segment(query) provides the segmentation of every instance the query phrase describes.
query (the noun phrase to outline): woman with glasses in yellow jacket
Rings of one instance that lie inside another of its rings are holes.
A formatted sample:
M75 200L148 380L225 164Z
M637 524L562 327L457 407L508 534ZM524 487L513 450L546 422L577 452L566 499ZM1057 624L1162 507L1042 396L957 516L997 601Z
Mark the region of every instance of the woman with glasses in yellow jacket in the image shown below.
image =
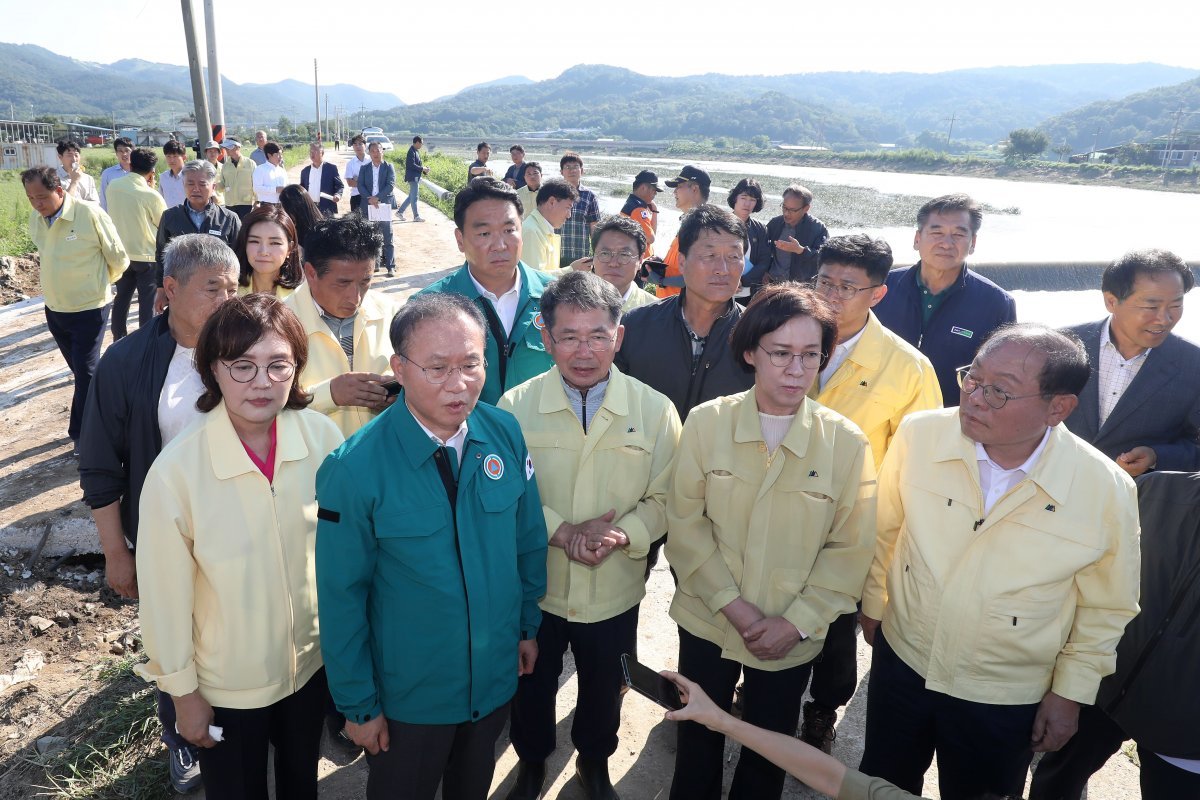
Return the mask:
M756 380L749 392L715 399L692 410L682 430L672 493L668 497L668 538L665 553L679 579L670 614L680 627L679 667L727 712L739 678L744 676L743 718L751 724L782 733L794 734L807 677L831 622L856 608L873 553L875 475L867 441L853 422L805 397L836 342L836 315L818 295L796 283L784 283L761 289L733 330L729 346ZM680 724L671 800L717 800L721 797L724 736L691 721ZM785 773L753 751L742 750L729 796L734 800L769 800L780 797Z
M194 356L205 390L196 404L205 414L171 442L154 462L143 488L137 557L141 626L148 661L137 670L173 698L179 734L197 747L207 797L266 800L268 744L273 744L277 796L316 800L318 754L327 690L318 637L314 558L316 523L315 476L326 455L344 440L339 430L326 416L305 408L310 400L297 381L306 359L306 336L294 314L269 294L254 294L225 301L203 327Z

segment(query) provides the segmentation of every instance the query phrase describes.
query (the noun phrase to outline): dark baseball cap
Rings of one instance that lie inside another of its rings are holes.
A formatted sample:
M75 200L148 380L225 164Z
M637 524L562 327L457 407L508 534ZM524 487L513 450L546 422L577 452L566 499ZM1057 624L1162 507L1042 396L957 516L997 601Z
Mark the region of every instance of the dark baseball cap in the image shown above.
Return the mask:
M222 142L222 147L228 150L240 147L240 142L234 139L227 139Z
M687 165L681 169L679 175L675 178L665 181L666 185L671 188L675 188L682 183L690 181L694 181L705 187L711 186L711 177L704 171L691 165Z
M654 186L656 192L663 192L662 188L658 186L658 177L654 172L647 170L643 170L634 177L633 186L636 189L639 185L646 184L650 184Z

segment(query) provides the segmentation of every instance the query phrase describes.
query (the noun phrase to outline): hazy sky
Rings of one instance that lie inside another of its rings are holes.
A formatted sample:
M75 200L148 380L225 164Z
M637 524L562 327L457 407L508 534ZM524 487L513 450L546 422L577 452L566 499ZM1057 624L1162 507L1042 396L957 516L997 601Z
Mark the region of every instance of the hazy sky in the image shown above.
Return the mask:
M226 77L238 83L268 83L287 78L311 82L313 57L320 59L321 83L353 83L370 90L392 92L408 103L432 99L472 84L516 73L537 80L551 78L578 62L611 64L651 75L676 76L713 72L732 74L780 74L823 71L936 71L967 67L1064 63L1129 63L1148 61L1200 69L1200 52L1184 18L1163 21L1161 4L1152 12L1107 0L1011 0L989 3L954 0L923 8L919 2L790 2L722 3L705 0L628 3L569 2L553 4L459 0L439 4L403 2L319 3L308 0L261 2L216 0L220 68ZM174 64L187 64L180 3L173 0L58 0L53 3L0 0L3 41L35 44L82 60L106 63L129 57ZM203 0L194 0L198 21L203 24Z

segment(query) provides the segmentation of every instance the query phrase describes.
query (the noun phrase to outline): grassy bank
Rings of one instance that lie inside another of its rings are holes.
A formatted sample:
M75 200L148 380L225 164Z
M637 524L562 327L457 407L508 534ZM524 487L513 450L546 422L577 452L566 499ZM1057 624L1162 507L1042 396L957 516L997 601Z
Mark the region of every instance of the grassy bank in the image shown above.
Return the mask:
M0 256L9 255L22 255L33 250L33 245L28 234L28 222L31 209L20 180L20 172L15 170L2 170L0 174Z
M438 199L431 191L423 186L420 189L420 200L440 210L448 217L453 218L454 195L467 184L467 165L459 158L441 153L425 153L422 157L424 165L429 168L428 180L449 191L451 195L445 200ZM407 187L402 181L407 148L391 150L385 157L395 165L397 172L397 200L406 193Z

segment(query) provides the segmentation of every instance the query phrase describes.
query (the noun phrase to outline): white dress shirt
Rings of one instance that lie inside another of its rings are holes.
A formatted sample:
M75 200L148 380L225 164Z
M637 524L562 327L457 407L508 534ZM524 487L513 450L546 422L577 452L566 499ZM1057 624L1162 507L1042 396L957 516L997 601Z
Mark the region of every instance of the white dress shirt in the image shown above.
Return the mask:
M253 186L258 202L276 204L279 202L277 190L287 185L287 174L283 167L269 162L255 168L253 175Z
M1041 441L1024 463L1012 469L1005 469L993 461L982 444L976 442L976 451L979 469L981 489L984 497L984 514L989 513L997 501L1027 476L1040 458L1047 444L1051 429L1047 428Z
M1110 329L1111 316L1103 325L1100 336L1098 379L1099 403L1099 426L1103 425L1144 364L1150 352L1150 347L1126 360L1120 353L1112 339Z
M456 453L458 458L459 464L461 464L464 446L468 428L466 420L461 423L457 431L450 438L443 440L432 432L414 413L413 418L432 441L439 445L453 449ZM412 413L411 406L408 411Z
M856 334L848 340L835 346L834 350L830 357L826 367L819 375L819 387L823 388L828 381L836 372L838 368L846 359L863 334L866 328L865 323L863 328Z
M196 401L204 391L204 385L193 361L194 349L177 344L171 360L158 403L158 419L162 443L164 447L193 421L203 415L196 407Z
M310 166L307 190L314 203L319 203L321 199L321 185L324 167L324 162L321 166L314 165Z
M506 334L511 334L518 306L521 284L519 270L515 276L513 286L499 297L482 286L475 278L468 266L468 273L477 291L484 297L491 301Z
M349 185L349 180L354 180L357 182L361 168L371 162L358 159L357 156L351 156L344 168L344 176L347 180L347 185ZM350 187L350 197L359 196L359 189L356 187Z
M158 182L160 192L169 209L185 202L186 198L181 169L178 175L173 176L169 169L160 174Z
M371 163L372 173L372 196L379 198L380 183L379 178L379 174L381 166Z

